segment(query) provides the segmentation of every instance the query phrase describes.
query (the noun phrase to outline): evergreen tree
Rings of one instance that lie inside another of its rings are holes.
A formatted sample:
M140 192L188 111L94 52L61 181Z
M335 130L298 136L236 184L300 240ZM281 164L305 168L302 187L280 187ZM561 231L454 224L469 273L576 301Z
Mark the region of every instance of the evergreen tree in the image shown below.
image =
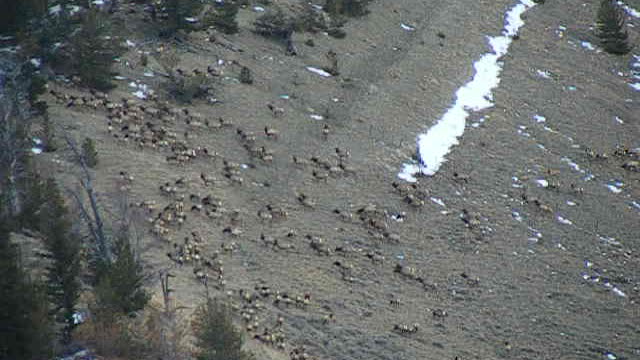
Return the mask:
M49 117L48 113L45 113L43 118L42 129L42 139L44 146L44 152L52 152L56 151L57 147L53 126Z
M98 163L98 154L96 149L95 144L92 139L86 138L82 146L83 153L84 159L88 167L94 168Z
M355 17L356 16L362 16L368 13L366 7L369 1L370 0L327 0L326 4L324 8L326 12L332 15L343 15Z
M80 253L81 247L79 239L71 230L71 221L63 198L54 179L45 180L46 198L39 213L41 231L45 238L45 245L49 253L52 261L47 273L48 281L48 293L51 301L54 306L54 312L59 322L64 324L62 343L68 343L71 338L71 332L75 326L74 319L75 309L81 290L79 276L81 268L80 259Z
M601 44L605 51L613 54L620 55L628 53L631 49L628 43L628 33L624 28L625 22L623 10L617 5L616 1L612 0L602 0L598 14L598 20L597 24L598 34L601 40Z
M248 67L244 66L243 66L240 72L239 79L241 83L246 84L253 84L253 77L251 71Z
M226 0L223 4L217 6L214 13L211 14L208 20L210 24L220 31L226 34L233 34L238 32L238 24L236 20L236 16L238 12L239 6L235 3Z
M225 304L215 299L208 299L207 303L199 307L195 313L194 330L196 338L196 343L199 349L197 360L248 360L253 358L252 354L242 351L242 336L234 327L230 311Z
M199 0L163 0L163 4L167 17L167 25L160 34L164 36L168 36L173 34L179 30L189 30L193 25L185 19L193 17L199 13L202 7L202 2Z
M19 30L25 27L30 20L43 16L46 12L48 8L48 0L0 0L0 28L0 34L7 33L11 33Z
M116 86L112 83L113 74L112 71L113 60L119 50L117 45L108 37L110 30L110 19L93 7L83 15L80 30L70 39L69 50L66 59L72 70L78 74L83 85L103 91L109 90Z
M149 300L149 296L143 287L145 276L141 263L136 257L129 240L128 231L123 230L115 240L113 253L115 258L113 261L101 260L96 264L96 274L97 284L95 288L97 303L99 310L107 314L130 314L143 308Z
M20 264L19 254L15 246L10 241L8 223L7 219L0 219L0 359L30 359L45 358L51 355L52 341L52 330L46 298L41 286L31 280Z

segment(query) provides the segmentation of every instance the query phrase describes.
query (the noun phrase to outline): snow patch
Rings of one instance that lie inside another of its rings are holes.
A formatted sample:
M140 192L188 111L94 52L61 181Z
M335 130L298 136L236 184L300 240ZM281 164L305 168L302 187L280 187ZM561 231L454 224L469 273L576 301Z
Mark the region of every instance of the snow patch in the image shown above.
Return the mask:
M631 7L627 5L623 2L622 1L618 1L617 4L622 7L627 14L631 16L636 18L640 18L640 12Z
M572 221L561 216L557 216L557 220L562 224L568 225L572 225L573 224Z
M543 116L539 115L535 115L533 116L534 120L536 120L537 123L542 123L546 122L546 118Z
M331 77L332 75L324 70L318 68L307 66L309 67L306 67L307 70L312 72L318 75L325 77Z
M400 25L403 30L408 31L415 31L415 27L402 23Z
M519 29L524 24L521 15L536 4L531 0L520 0L520 2L510 9L505 15L505 25L500 36L486 37L493 52L486 53L478 60L474 64L475 73L472 80L463 86L456 92L454 104L450 107L440 120L425 133L418 136L417 143L417 150L419 161L419 166L405 164L397 177L415 181L415 175L419 173L430 176L436 173L452 147L458 144L458 139L464 132L466 120L471 112L483 110L493 106L493 99L492 90L498 86L503 65L501 58L507 53L508 49Z
M581 44L582 47L588 50L593 51L595 50L595 48L590 42L586 41L582 41Z
M535 181L538 185L542 187L547 188L549 185L548 181L545 179L537 179L539 180L535 180Z

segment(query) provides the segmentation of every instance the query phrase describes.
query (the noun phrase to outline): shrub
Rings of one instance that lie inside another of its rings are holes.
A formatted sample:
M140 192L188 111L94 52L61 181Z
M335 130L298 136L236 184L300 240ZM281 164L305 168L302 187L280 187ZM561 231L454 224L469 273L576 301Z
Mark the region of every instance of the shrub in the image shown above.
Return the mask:
M315 33L319 31L323 31L327 29L327 25L326 20L322 12L315 10L311 5L307 4L303 9L301 13L295 21L295 30L301 32L308 32Z
M248 67L244 66L243 66L240 72L239 79L241 83L246 84L253 84L253 77L251 71Z
M620 55L628 53L631 49L628 43L628 34L624 28L625 21L623 11L614 0L602 0L598 14L598 19L597 24L598 34L601 40L601 44L605 51L613 54Z
M246 352L241 349L243 341L241 335L236 329L233 324L230 312L227 305L215 299L208 299L207 303L199 307L194 315L195 318L193 326L196 339L196 344L199 349L197 356L197 360L248 360L253 358L252 354Z
M284 39L289 38L295 27L294 21L287 17L281 9L277 8L274 10L270 10L258 18L254 21L255 32L263 36L270 37L275 37Z
M325 5L324 10L328 13L335 16L338 15L344 15L353 17L366 15L369 11L365 8L370 0L327 0Z
M86 163L90 168L94 168L98 163L98 154L93 140L89 138L86 138L83 143L82 148L83 152L83 156Z
M164 85L168 94L180 102L189 103L196 99L204 97L212 91L212 79L201 73L191 75L177 71L176 69L179 62L179 59L175 52L169 51L156 58L167 74L168 80Z

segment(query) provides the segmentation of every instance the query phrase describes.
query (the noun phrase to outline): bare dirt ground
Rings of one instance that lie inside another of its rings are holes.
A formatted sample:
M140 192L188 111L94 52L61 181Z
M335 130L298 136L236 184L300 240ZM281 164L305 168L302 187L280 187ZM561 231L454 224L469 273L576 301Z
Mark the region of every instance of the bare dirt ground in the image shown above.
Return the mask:
M208 43L203 33L190 34L191 51L180 50L182 69L203 69L221 59L252 68L255 84L238 84L239 67L226 64L216 86L217 104L170 105L202 116L146 114L137 124L144 130L144 121L173 132L191 148L204 147L218 156L199 156L181 165L166 160L173 154L169 147L139 147L134 139L122 140L124 132L135 133L135 119L108 131L107 110L50 101L52 118L63 123L79 139L88 136L96 139L101 162L94 173L105 204L112 210L116 205L121 170L135 176L128 193L130 202L155 201L158 208L144 217L155 217L166 206L174 210L183 194L186 219L182 225L166 223L169 234L152 235L152 225L141 220L143 257L150 272L172 267L176 301L193 308L203 300L204 288L194 274L194 262L178 265L166 256L195 231L202 240L202 257L223 260L225 286L216 281L217 272L205 266L212 295L226 297L241 308L258 284L273 291L256 311L260 329L273 326L283 316L286 350L278 350L258 340L249 341L263 359L286 359L291 348L302 345L317 359L601 359L608 350L625 359L640 358L639 209L631 202L640 200L640 175L620 167L631 158L612 155L616 145L639 147L640 97L625 82L632 56L616 57L581 47L582 40L597 44L592 29L597 5L578 1L549 1L526 12L526 24L506 57L501 85L495 92L496 107L484 113L485 121L477 127L470 126L437 175L420 179L414 189L404 182L394 189L399 166L414 154L416 134L428 128L452 103L454 91L473 76L472 64L487 48L483 36L499 34L504 14L514 1L375 1L370 5L371 14L346 23L347 38L339 40L321 34L296 34L299 56L285 56L283 47L249 32L256 14L249 8L240 11L241 33ZM159 88L160 77L144 78L135 50L150 50L151 45L139 45L124 56L133 66L119 66L121 74ZM308 66L327 66L324 54L331 48L339 55L340 77L324 78L304 69ZM56 160L57 170L70 188L75 186L68 154L63 150L42 156L43 160ZM136 100L127 80L109 96L116 103L122 96L146 107L162 108L151 101ZM274 303L275 291L294 297L310 294L309 304ZM221 203L189 211L208 195ZM632 43L638 44L639 19L629 29ZM399 332L394 326L420 324L418 332ZM587 149L610 154L606 160L589 156ZM178 191L168 195L158 188L167 182ZM51 83L52 88L73 94L78 90ZM142 42L133 25L127 26L133 41ZM255 133L255 141L243 140L238 131ZM264 135L265 125L279 131L277 137ZM604 185L623 182L617 194ZM233 52L219 43L231 43L244 52ZM399 23L411 24L417 30L404 32ZM302 45L306 39L314 39L315 47ZM285 111L273 114L268 103ZM549 187L538 186L538 179L548 180ZM546 117L545 123L536 122L534 114ZM311 114L330 115L319 122ZM547 71L550 78L541 77L536 70ZM233 125L218 126L220 118ZM613 286L627 296L615 295Z

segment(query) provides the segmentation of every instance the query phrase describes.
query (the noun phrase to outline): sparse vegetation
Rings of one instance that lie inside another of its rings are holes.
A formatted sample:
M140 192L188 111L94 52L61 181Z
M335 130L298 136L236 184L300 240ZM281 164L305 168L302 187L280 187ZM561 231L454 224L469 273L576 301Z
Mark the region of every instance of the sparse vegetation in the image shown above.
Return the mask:
M621 55L629 53L631 49L628 42L628 34L624 27L625 23L624 15L623 11L614 0L601 0L598 16L597 24L598 34L602 46L604 50L612 54Z

